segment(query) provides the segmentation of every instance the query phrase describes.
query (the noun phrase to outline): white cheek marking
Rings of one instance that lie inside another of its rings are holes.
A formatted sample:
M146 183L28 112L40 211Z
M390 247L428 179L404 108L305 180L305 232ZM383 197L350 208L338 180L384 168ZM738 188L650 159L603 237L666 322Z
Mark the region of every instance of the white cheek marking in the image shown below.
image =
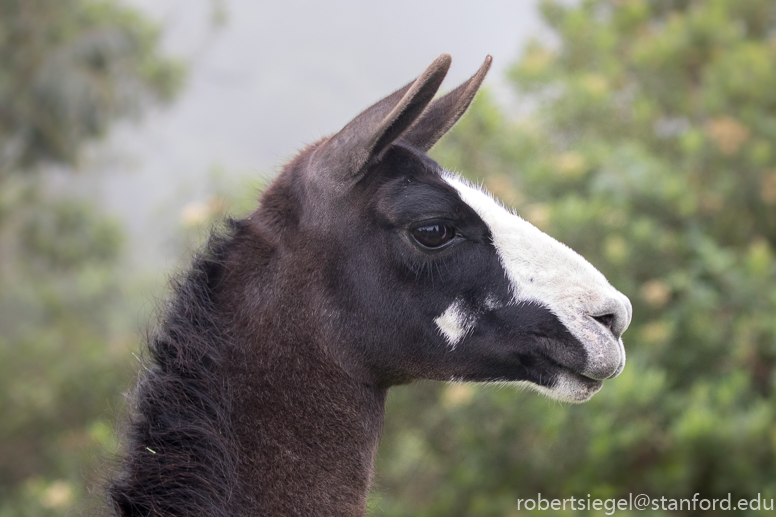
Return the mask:
M462 200L478 214L490 229L495 247L509 278L515 302L534 301L546 307L559 318L562 324L584 344L589 360L590 371L615 370L624 360L624 348L621 340L614 342L603 327L588 316L619 310L623 313L620 332L629 324L631 313L629 300L610 285L604 276L579 254L506 209L488 194L453 175L447 175L443 178L457 190Z
M489 294L485 300L483 305L486 310L489 311L495 310L500 308L503 306L493 294Z
M461 300L455 300L443 313L434 320L437 326L446 339L451 350L454 350L456 346L474 326L478 318L466 311Z

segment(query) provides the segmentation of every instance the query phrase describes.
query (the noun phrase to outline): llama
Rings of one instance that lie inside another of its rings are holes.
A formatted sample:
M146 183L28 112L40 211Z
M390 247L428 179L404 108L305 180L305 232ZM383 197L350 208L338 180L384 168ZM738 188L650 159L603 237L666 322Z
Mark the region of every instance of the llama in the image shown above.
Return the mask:
M625 354L621 338L631 319L631 303L582 257L509 211L482 190L442 168L425 154L466 111L491 65L490 55L473 77L443 97L433 100L452 59L443 54L412 82L365 110L337 133L302 150L263 193L259 207L245 219L229 220L224 230L213 235L187 272L173 283L173 296L148 345L148 363L133 394L123 459L107 491L114 513L123 516L364 515L383 418L387 389L416 379L510 382L532 388L557 400L583 403L624 368Z

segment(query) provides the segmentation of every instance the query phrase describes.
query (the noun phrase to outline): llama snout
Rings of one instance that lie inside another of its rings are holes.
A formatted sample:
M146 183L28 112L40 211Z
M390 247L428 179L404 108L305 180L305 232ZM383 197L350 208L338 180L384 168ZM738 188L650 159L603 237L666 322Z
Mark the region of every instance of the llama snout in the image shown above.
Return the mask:
M583 341L588 363L581 374L592 379L599 380L614 378L622 372L625 364L626 354L621 336L629 326L632 316L632 305L627 297L618 292L616 296L611 298L598 310L579 321L581 327L578 333L585 337Z

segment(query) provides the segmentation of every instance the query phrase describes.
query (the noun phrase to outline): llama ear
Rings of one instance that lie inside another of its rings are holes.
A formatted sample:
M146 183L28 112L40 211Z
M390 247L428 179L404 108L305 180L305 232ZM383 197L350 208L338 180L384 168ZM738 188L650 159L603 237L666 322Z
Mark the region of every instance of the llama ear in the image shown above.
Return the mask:
M340 184L344 183L349 186L361 179L370 165L380 159L382 153L408 129L424 111L434 97L450 66L451 58L449 54L442 54L415 80L367 109L356 117L341 130L317 149L314 158L324 174Z
M467 81L449 93L432 103L410 129L402 135L401 140L423 151L427 151L446 133L452 128L468 108L480 87L492 63L492 57L488 55L479 70Z

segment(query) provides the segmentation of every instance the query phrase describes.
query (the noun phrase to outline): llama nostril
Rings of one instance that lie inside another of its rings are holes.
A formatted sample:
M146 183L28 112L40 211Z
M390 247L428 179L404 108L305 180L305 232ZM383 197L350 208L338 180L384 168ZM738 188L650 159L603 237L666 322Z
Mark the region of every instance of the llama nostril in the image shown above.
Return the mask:
M622 335L628 327L630 323L632 311L630 301L625 297L621 295L618 297L613 297L605 302L598 306L596 311L588 313L589 317L593 319L608 330L617 341Z
M598 322L609 330L615 338L619 338L615 334L612 327L613 327L614 318L615 318L613 314L604 314L606 315L594 316L592 318Z

